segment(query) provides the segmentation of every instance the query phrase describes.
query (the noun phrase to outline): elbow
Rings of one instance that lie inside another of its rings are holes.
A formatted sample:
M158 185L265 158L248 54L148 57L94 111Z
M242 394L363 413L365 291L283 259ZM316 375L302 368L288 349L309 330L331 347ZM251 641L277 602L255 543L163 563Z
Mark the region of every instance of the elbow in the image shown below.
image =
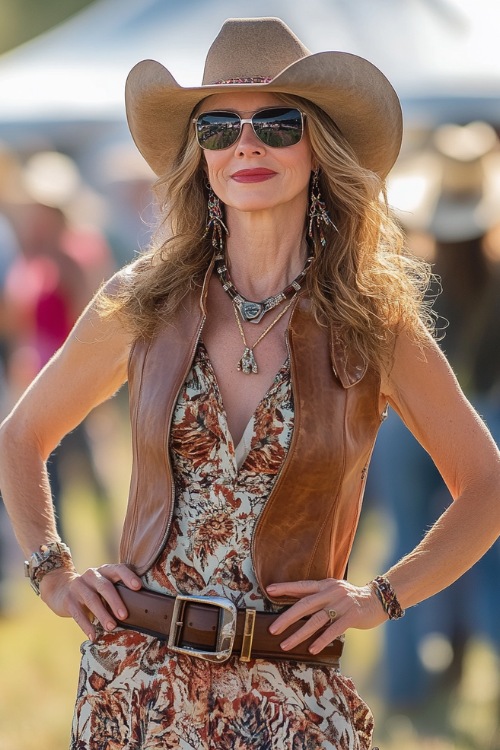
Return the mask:
M13 412L0 425L0 491L3 483L2 479L7 468L11 466L22 458L23 460L29 460L29 456L34 453L41 455L40 444L32 427Z
M1 486L1 477L3 473L4 466L10 463L15 445L19 444L20 438L18 431L13 423L11 417L7 417L0 426L0 488Z
M3 479L5 467L9 465L11 459L10 450L11 442L10 435L11 427L8 417L0 425L0 493L3 488Z

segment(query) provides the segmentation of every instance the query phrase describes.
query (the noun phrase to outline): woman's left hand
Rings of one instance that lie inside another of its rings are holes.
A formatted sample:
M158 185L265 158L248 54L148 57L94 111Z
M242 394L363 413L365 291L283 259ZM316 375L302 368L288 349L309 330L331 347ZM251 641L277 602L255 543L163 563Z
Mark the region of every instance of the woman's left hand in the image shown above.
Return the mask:
M280 644L285 652L318 633L318 637L309 648L311 653L316 654L350 628L369 629L377 626L388 619L378 598L370 585L357 587L344 580L332 579L326 579L317 581L303 581L276 583L268 586L267 591L273 600L281 597L299 600L280 615L270 628L271 634L278 635L303 618L308 618L305 624Z

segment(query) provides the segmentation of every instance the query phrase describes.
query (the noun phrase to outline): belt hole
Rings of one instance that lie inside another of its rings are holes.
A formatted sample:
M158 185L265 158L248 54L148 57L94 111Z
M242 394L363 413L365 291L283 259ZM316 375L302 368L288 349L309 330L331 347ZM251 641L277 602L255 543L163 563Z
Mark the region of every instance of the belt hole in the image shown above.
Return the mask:
M148 609L146 609L143 611L147 614L148 613Z

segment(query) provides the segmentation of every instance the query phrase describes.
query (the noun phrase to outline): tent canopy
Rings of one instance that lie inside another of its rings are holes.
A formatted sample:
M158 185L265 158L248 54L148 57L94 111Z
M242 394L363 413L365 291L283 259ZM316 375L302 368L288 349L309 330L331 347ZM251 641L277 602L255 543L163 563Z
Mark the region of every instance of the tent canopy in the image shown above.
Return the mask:
M498 52L498 30L500 26L500 4L488 0L310 0L306 3L291 3L286 0L146 0L99 0L80 13L49 32L0 57L0 123L112 120L124 122L123 92L126 75L135 62L145 58L157 59L169 68L181 85L195 85L200 82L206 52L224 20L229 17L269 15L280 16L313 52L329 49L346 51L366 57L386 74L400 95L408 124L433 124L445 120L467 121L479 117L500 124L500 56Z

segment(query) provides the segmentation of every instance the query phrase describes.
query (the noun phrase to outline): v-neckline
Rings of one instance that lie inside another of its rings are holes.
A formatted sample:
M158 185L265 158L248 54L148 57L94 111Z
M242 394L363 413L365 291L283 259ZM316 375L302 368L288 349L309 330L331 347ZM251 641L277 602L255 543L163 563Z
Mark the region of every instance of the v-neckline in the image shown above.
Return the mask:
M264 401L268 399L273 391L276 387L282 374L289 366L289 356L287 355L284 361L275 375L269 386L256 406L247 423L238 444L236 445L229 427L229 422L222 395L215 370L213 366L207 349L202 339L200 339L198 346L202 348L204 357L210 370L211 376L213 381L220 410L223 417L228 438L232 446L237 470L239 471L243 466L252 449L251 443L254 433L253 425ZM247 441L247 450L242 453L240 449L243 441ZM239 452L240 456L238 461L237 457ZM251 426L253 428L249 435Z

